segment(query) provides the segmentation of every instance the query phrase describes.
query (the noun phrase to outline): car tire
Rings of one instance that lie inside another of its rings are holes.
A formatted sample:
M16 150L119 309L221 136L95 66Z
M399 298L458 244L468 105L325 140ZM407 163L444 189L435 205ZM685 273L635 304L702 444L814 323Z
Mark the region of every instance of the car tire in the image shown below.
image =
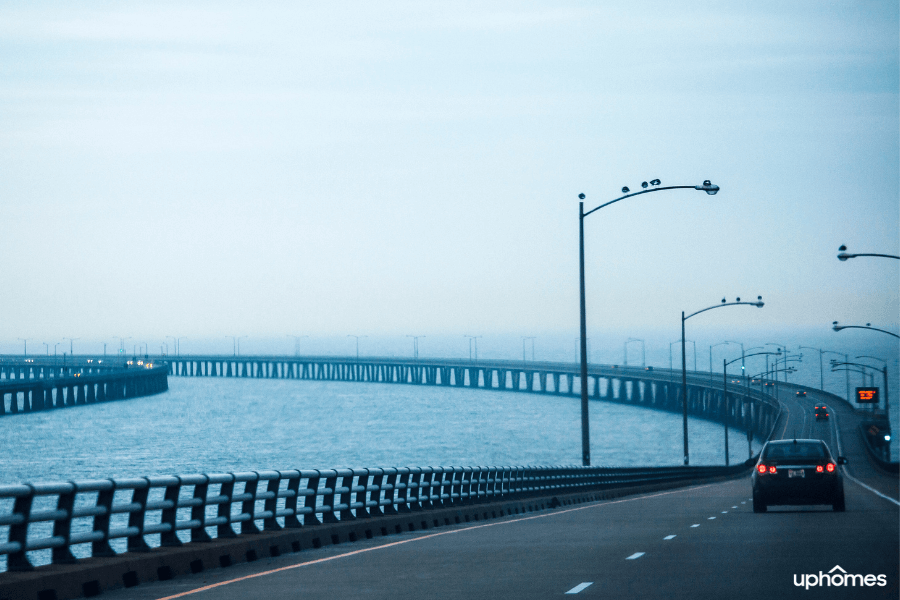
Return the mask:
M753 509L754 513L763 513L767 511L767 507L765 503L761 501L761 500L757 494L754 494L752 499Z
M838 512L845 512L846 508L845 503L845 497L842 489L841 491L832 504L833 511Z

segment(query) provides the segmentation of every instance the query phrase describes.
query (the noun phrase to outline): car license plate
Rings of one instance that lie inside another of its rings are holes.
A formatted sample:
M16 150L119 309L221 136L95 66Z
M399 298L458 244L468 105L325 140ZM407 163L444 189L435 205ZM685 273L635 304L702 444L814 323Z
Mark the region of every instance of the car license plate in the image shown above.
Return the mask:
M788 472L788 476L789 478L793 478L797 477L804 478L805 476L805 470L803 469L789 469Z

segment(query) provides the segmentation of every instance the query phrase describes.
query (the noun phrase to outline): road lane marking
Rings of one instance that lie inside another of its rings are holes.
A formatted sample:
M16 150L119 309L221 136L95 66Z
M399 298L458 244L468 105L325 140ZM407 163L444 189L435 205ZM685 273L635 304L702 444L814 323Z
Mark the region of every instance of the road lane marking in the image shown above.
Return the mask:
M737 507L739 506L733 506L730 508L735 509L739 508Z
M741 504L746 504L746 502L744 501L742 501Z
M676 537L676 536L677 535L673 534L665 537L664 540L670 540Z
M711 517L709 517L708 520L713 520L717 517L713 516Z
M215 583L160 598L157 600L172 600L234 583L307 566L323 563L364 553L441 536L456 534L476 529L498 526L530 520L546 518L567 513L657 497L687 492L714 486L719 484L712 483L696 486L692 486L653 494L637 496L610 501L599 501L586 505L545 514L512 519L435 533L345 553L286 566Z
M639 558L645 554L644 552L637 552L626 558L626 560L633 560Z
M565 593L568 594L576 594L580 592L590 586L594 582L584 582L574 587Z
M700 526L700 524L695 524L691 525L691 528L695 528Z
M727 510L723 510L722 512L721 510L721 514L727 514L728 512Z

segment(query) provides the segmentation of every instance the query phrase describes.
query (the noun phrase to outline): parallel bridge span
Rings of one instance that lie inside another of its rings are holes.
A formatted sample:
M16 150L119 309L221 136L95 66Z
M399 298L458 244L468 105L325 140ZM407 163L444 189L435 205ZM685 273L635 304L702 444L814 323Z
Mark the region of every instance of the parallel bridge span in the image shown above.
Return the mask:
M500 360L475 362L450 359L405 359L389 358L253 356L235 357L209 355L197 356L166 357L172 375L184 377L221 377L359 382L441 386L571 396L580 396L580 379L577 365L566 363L509 361ZM767 436L777 418L781 406L772 397L745 386L736 378L728 378L727 403L724 396L722 376L696 372L688 372L688 412L690 416L724 423L753 435ZM682 412L682 388L680 371L599 365L590 365L588 373L589 398L678 413Z

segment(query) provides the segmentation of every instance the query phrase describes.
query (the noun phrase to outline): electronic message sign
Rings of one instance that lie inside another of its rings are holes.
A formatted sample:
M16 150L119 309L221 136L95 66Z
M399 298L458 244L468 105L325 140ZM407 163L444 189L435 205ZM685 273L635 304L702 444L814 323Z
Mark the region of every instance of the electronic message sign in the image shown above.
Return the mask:
M879 388L875 387L856 387L856 402L862 404L879 404Z

